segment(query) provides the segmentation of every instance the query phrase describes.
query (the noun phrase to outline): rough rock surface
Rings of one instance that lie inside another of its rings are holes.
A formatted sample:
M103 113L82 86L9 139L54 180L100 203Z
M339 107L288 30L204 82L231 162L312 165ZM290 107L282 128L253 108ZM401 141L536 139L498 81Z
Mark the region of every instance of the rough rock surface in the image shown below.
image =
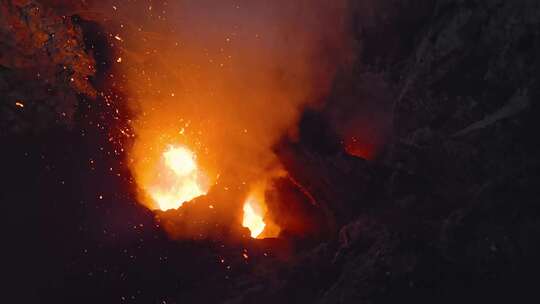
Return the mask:
M451 303L456 302L502 302L535 298L533 283L540 264L534 257L540 253L538 198L540 182L538 175L540 142L536 134L540 127L538 120L540 28L540 4L536 1L433 1L383 2L358 23L359 43L363 45L356 69L344 76L349 84L342 85L332 97L334 105L346 98L367 96L362 91L371 90L370 95L383 96L377 109L391 113L392 135L383 151L375 161L370 186L380 195L369 202L355 202L368 207L358 218L341 229L339 240L325 260L334 270L335 277L326 281L310 301L324 303L393 303L400 301ZM320 179L317 175L309 174L298 182L309 184ZM325 110L332 121L336 113L331 104ZM365 182L350 181L361 193ZM322 153L304 159L330 159ZM358 100L360 110L370 109L363 100ZM364 89L354 84L356 80L366 82ZM344 188L342 179L335 179L338 188ZM291 174L303 171L289 165ZM411 44L403 43L400 34L406 36ZM373 93L379 87L386 92ZM380 78L387 84L380 85Z
M81 29L71 21L71 17L58 15L55 11L42 5L36 1L15 1L7 0L0 2L0 129L2 133L17 132L36 132L55 123L68 124L72 122L79 101L78 94L94 98L97 93L88 80L95 72L95 60L85 49Z
M540 250L540 177L539 106L540 2L532 0L514 1L490 0L350 1L353 9L352 28L358 45L356 63L341 72L325 108L306 112L301 122L298 142L284 141L275 149L295 184L305 192L309 202L321 209L329 235L307 241L294 237L256 242L240 240L233 244L214 240L174 241L168 239L154 215L135 202L131 177L122 164L123 158L103 130L104 114L96 110L107 105L98 95L95 108L76 107L85 97L97 94L89 83L98 55L85 51L80 24L35 1L0 1L0 133L3 146L1 199L14 234L7 249L13 251L11 281L21 282L24 290L17 293L18 302L39 303L406 303L482 303L539 302L536 289ZM342 146L351 133L356 138L376 134L358 154L373 156L366 160L347 154ZM72 121L73 112L82 117L75 131L56 127ZM96 49L107 48L107 41L94 32ZM17 136L40 130L41 137ZM51 1L62 7L62 1Z

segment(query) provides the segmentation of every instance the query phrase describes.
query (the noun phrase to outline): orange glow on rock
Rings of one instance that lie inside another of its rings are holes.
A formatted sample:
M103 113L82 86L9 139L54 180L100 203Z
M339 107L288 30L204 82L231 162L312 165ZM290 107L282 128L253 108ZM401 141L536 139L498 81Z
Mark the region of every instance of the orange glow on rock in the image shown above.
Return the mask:
M376 151L375 143L368 141L362 141L357 138L353 136L346 139L344 143L344 147L346 152L350 155L362 158L369 160L373 159L375 157Z

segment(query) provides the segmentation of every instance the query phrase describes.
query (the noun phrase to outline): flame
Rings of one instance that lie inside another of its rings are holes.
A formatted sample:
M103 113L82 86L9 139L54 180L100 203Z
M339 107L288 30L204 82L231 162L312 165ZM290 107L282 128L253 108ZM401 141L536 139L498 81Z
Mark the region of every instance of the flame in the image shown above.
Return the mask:
M348 55L345 0L275 1L264 2L241 0L242 5L231 7L226 1L214 0L194 1L152 1L154 8L150 15L146 1L123 1L123 5L112 6L106 1L92 1L96 9L112 20L109 28L110 42L117 50L114 76L126 80L124 86L129 107L136 114L130 122L134 141L128 152L129 164L139 191L139 200L149 208L165 210L179 208L185 202L207 193L211 184L217 194L224 184L235 191L225 191L223 200L214 202L224 207L210 211L205 204L206 217L201 215L209 229L214 229L213 221L228 221L234 218L239 229L243 202L237 199L251 182L262 178L278 161L273 151L273 146L289 133L294 134L302 109L309 104L323 99L331 88L338 63ZM244 210L245 222L257 237L271 237L274 226L267 215L264 197L257 196L257 200L250 200ZM189 148L183 147L166 148L167 143L189 143ZM238 211L232 216L226 213L230 210ZM190 149L197 152L198 160Z
M281 229L269 218L267 204L265 200L266 183L257 183L244 202L243 209L243 215L242 226L249 229L252 238L260 238L277 237L279 234Z
M208 190L204 182L205 177L204 173L200 170L196 161L196 155L186 147L182 146L169 146L169 148L163 153L161 163L164 172L159 172L148 191L151 198L156 202L159 209L165 211L171 209L178 209L186 202L198 197L206 194Z
M263 215L261 211L260 205L254 197L248 197L243 207L244 212L242 226L247 228L250 230L252 238L256 238L261 235L265 228L266 224L263 219Z
M177 175L182 177L187 176L191 174L197 170L197 165L195 161L195 155L191 151L184 147L171 147L163 154L165 161L166 165Z

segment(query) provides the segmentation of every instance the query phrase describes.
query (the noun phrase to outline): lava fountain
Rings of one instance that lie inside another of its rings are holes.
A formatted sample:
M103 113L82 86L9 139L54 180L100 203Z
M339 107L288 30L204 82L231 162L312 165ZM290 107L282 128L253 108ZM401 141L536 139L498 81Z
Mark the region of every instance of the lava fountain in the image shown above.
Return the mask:
M265 186L258 185L254 190L253 189L246 199L243 206L243 211L242 226L250 230L250 234L252 238L260 238L277 237L281 229L271 221L268 216L268 210L264 195L265 191L266 191Z
M206 194L208 190L208 185L206 176L200 169L197 163L196 155L185 146L169 146L162 156L156 174L149 184L146 191L151 198L157 205L157 207L163 211L173 209L177 209L183 205L183 203Z
M246 201L243 207L244 212L242 226L250 230L251 237L256 238L265 230L266 224L263 219L263 214L264 214L262 206L258 203L254 197L249 197Z
M134 114L130 121L132 144L127 152L127 164L132 172L134 185L138 192L137 200L153 211L179 209L168 213L169 218L176 216L174 235L199 238L222 226L248 227L253 238L275 237L279 232L272 223L271 205L266 202L263 187L252 196L255 182L268 179L279 164L273 148L282 138L297 136L297 122L306 106L319 106L332 87L334 75L349 53L346 0L327 0L261 1L240 0L231 5L228 1L212 0L191 1L153 1L150 7L146 1L124 1L121 5L96 0L97 9L112 22L106 26L110 33L110 43L117 51L114 62L117 73L110 76L113 82L123 80L130 111Z

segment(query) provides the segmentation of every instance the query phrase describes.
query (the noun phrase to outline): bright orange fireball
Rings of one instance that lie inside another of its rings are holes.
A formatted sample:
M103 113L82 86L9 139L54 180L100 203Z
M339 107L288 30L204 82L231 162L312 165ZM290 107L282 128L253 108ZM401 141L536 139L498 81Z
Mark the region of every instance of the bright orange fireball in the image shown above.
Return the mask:
M263 213L262 207L256 200L255 196L250 196L246 201L243 207L244 212L242 225L250 230L251 236L253 238L257 238L265 229L266 225L263 219L264 211Z
M254 188L248 196L243 205L243 217L242 226L249 229L252 238L265 238L276 237L279 235L280 229L268 216L268 209L264 194L267 185L259 183L254 186Z
M161 210L178 209L186 202L198 197L206 194L208 190L207 179L204 173L200 170L194 152L183 146L170 146L163 154L159 167L160 169L154 181L147 191L150 196L156 203Z

